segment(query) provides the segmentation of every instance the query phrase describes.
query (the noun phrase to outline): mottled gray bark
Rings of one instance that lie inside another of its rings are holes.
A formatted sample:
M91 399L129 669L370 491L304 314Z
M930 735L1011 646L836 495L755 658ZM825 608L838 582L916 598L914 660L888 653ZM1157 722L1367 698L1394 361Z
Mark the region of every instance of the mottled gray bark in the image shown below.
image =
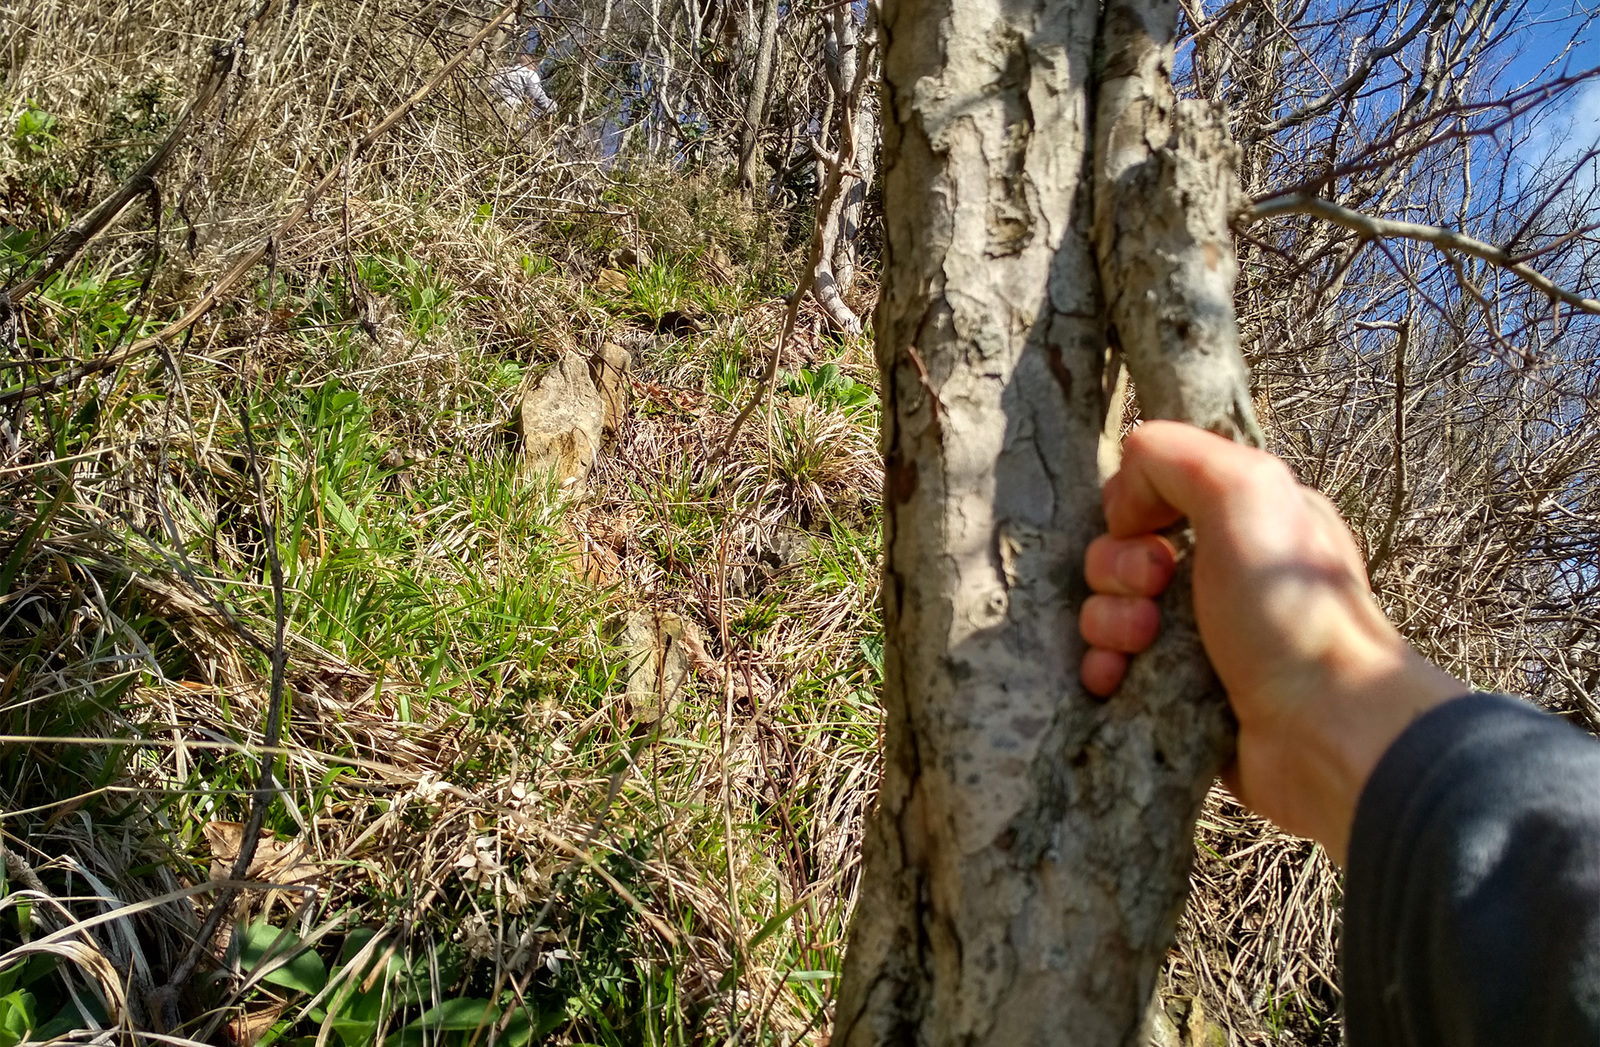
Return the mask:
M1170 6L1115 4L1104 14L1088 0L892 0L884 5L883 147L886 273L876 324L884 393L885 511L886 748L880 798L868 831L863 879L835 1017L835 1044L1134 1044L1184 898L1197 805L1231 748L1232 726L1189 619L1186 583L1174 586L1162 637L1109 702L1096 702L1077 682L1082 549L1101 526L1096 459L1105 406L1108 333L1117 327L1138 388L1173 370L1178 417L1232 418L1250 406L1241 367L1222 380L1184 374L1226 359L1232 311L1217 293L1233 264L1231 243L1197 235L1163 178L1117 179L1168 150L1181 155L1190 142L1146 119L1145 155L1117 149L1113 166L1092 156L1097 121L1127 119L1115 105L1092 112L1098 40L1114 59L1132 31L1170 46ZM1145 265L1119 250L1114 230L1103 265L1095 252L1096 194L1115 182L1114 219L1157 205L1166 235L1146 248L1177 253ZM1197 313L1188 336L1168 337L1186 310L1219 309L1228 317ZM1099 86L1133 98L1115 61ZM1224 150L1209 150L1197 162L1219 165L1208 185L1223 185ZM1133 62L1140 76L1166 75L1159 56ZM1210 229L1216 201L1202 200L1201 231ZM1139 302L1158 318L1156 324L1131 322Z
M747 100L741 137L740 161L737 175L739 187L754 191L754 166L760 131L771 82L776 46L779 6L778 0L765 0L750 94Z
M1182 419L1260 447L1263 442L1252 407L1233 305L1236 264L1230 221L1245 205L1237 185L1235 148L1227 139L1224 119L1203 101L1177 102L1171 84L1172 40L1176 23L1177 0L1113 0L1106 5L1101 44L1102 66L1095 125L1095 242L1106 293L1112 341L1125 353L1145 417Z

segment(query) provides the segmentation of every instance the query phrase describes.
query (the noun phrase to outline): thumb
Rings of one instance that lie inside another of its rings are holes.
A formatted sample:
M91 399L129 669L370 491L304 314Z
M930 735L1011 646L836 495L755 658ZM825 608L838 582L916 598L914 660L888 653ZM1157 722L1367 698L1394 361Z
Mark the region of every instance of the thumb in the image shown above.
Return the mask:
M1113 536L1123 537L1157 531L1187 516L1197 527L1229 490L1237 490L1245 472L1261 468L1266 463L1281 469L1277 460L1265 452L1239 445L1208 431L1182 423L1158 420L1144 422L1126 437L1121 468L1104 486L1103 501L1108 529Z

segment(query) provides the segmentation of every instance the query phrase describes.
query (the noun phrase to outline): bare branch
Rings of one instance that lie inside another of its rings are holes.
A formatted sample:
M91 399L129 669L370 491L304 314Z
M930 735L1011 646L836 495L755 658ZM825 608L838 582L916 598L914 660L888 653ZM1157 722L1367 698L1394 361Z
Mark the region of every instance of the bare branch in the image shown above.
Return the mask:
M1453 2L1446 9L1436 2L1428 5L1409 27L1385 43L1367 51L1344 80L1324 95L1298 110L1260 128L1246 140L1251 143L1271 136L1284 129L1302 124L1325 112L1342 99L1350 97L1364 85L1379 62L1400 52L1427 27L1440 24L1454 16L1458 4Z
M1327 200L1304 194L1289 194L1271 198L1255 205L1247 211L1244 219L1246 223L1289 214L1303 214L1323 219L1348 229L1367 239L1409 239L1428 243L1442 250L1457 252L1475 257L1511 272L1541 292L1572 307L1588 313L1600 315L1600 300L1566 290L1541 273L1499 248L1448 228L1374 217L1346 208Z
M1233 303L1237 267L1228 219L1238 197L1236 148L1227 140L1224 119L1206 103L1190 100L1175 103L1167 69L1169 52L1152 42L1171 35L1162 6L1122 2L1108 7L1104 75L1097 100L1094 238L1113 337L1119 341L1146 417L1181 419L1252 446L1265 446L1251 403L1249 376L1242 357Z

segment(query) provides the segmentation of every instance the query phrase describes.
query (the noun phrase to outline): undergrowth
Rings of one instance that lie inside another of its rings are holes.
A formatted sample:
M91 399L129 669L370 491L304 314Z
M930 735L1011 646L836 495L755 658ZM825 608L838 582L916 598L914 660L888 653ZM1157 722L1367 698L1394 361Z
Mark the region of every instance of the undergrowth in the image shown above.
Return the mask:
M81 362L105 359L177 319L217 265L194 243L161 261L184 217L167 210L165 232L118 237L50 276L22 302L7 374L0 540L0 774L6 868L0 927L0 1044L99 1027L232 1043L699 1043L741 1034L758 1042L801 1039L826 1026L876 739L876 478L864 344L813 338L810 352L834 362L794 368L767 429L752 425L721 471L704 462L765 363L790 271L781 217L748 209L712 175L611 174L583 214L529 213L505 187L474 193L436 167L400 190L378 169L277 244L277 255L182 336L85 378L42 389ZM526 379L562 351L590 351L603 340L624 341L638 360L633 411L582 500L521 468L504 428ZM9 215L0 260L12 283L43 270L53 233L130 165L124 152L95 153L88 107L58 114L30 100L12 112ZM699 661L663 716L641 724L627 698L630 653L617 623L642 611L676 615L698 639ZM143 80L114 105L103 135L160 134L177 100ZM644 252L620 291L594 282L621 247ZM242 892L226 897L255 810L263 822ZM657 330L673 311L694 316L688 331ZM204 939L202 921L219 904L225 919ZM275 695L283 722L268 738Z
M223 359L179 352L22 404L7 470L3 705L12 917L0 944L30 961L5 968L8 1022L35 1037L89 1022L163 1028L193 1039L335 1037L345 1044L495 1037L513 1045L547 1037L609 1043L691 1043L747 1026L795 1032L820 1020L838 964L851 855L876 739L875 508L850 493L875 484L862 347L834 345L839 361L789 378L773 416L774 441L753 430L722 475L704 476L708 422L754 390L760 319L691 339L631 337L672 386L651 380L590 498L577 503L521 469L499 430L529 363L462 333L476 304L433 265L380 249L350 259L390 330L327 322L352 306L337 270L319 281L276 278L233 307L257 331ZM639 606L666 608L693 622L714 665L699 668L669 716L641 734L624 705L626 660L611 621ZM138 282L101 272L49 281L30 303L27 326L54 325L49 350L91 359L155 322L132 317ZM151 1009L238 849L263 758L276 781L252 874L284 888L241 895L221 940L163 1017ZM109 934L100 944L132 986L35 947L64 921L116 906L139 907L153 934ZM271 556L283 570L287 656L285 725L276 750L262 752L274 627ZM690 283L693 254L670 260L680 296L729 290ZM612 551L605 578L586 580L577 560L595 543ZM609 303L621 338L638 299ZM22 347L37 359L47 343L30 332Z
M693 1042L746 1025L795 1031L818 1020L837 969L853 829L866 797L875 742L875 509L842 493L875 483L860 346L834 346L841 361L790 378L775 414L773 452L754 430L721 476L704 476L708 418L754 390L755 329L648 342L642 354L673 368L672 386L647 389L590 498L578 504L522 471L498 429L528 363L452 334L473 305L417 259L363 252L353 264L412 350L452 358L395 382L386 337L324 320L348 306L339 279L258 287L237 317L263 316L267 331L221 361L182 353L23 404L6 503L5 621L6 833L14 918L0 945L42 959L7 968L4 998L33 1037L92 1020L161 1028L151 1007L240 843L261 759L274 760L275 787L252 876L286 884L276 896L245 893L228 917L235 930L173 1003L173 1034L211 1040L222 1022L263 1042L332 1032L343 1043L475 1038L481 1024L512 1045L552 1035L597 1042ZM670 717L640 734L623 705L626 664L610 621L633 607L667 608L695 623L708 653L758 684L719 688L717 665L697 671ZM87 360L126 337L136 283L99 274L46 283L26 314ZM140 906L155 935L108 935L110 968L132 971L131 994L28 945L55 925L37 914L53 905L62 922L108 906ZM274 613L269 556L282 564L287 653L285 726L276 752L261 752ZM587 582L575 562L598 531L612 555L607 577Z

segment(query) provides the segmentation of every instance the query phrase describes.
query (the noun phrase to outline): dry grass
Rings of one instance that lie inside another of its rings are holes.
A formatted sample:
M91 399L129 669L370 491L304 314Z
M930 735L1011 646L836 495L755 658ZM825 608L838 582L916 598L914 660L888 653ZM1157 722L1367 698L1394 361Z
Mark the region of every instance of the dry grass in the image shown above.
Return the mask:
M1227 1032L1230 1043L1338 1044L1337 934L1340 888L1338 872L1319 846L1284 834L1240 808L1231 795L1219 788L1209 797L1199 823L1192 893L1166 970L1164 991L1174 996L1199 998L1209 1019Z

